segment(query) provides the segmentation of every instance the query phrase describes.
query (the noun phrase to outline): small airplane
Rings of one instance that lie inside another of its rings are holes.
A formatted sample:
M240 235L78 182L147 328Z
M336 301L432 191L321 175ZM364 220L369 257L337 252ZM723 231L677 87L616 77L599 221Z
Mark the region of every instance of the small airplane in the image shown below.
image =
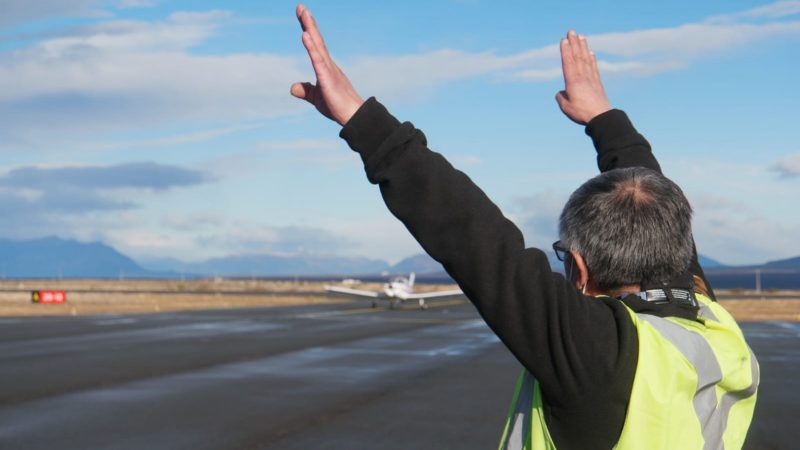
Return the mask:
M337 286L325 286L326 291L363 297L372 298L372 308L377 307L378 300L383 299L389 300L390 304L390 309L395 309L399 304L408 300L418 300L421 309L427 309L425 302L426 299L461 295L464 293L460 289L452 290L418 293L414 293L415 273L412 272L408 278L402 276L393 278L383 285L383 290L379 292L373 291L355 289Z

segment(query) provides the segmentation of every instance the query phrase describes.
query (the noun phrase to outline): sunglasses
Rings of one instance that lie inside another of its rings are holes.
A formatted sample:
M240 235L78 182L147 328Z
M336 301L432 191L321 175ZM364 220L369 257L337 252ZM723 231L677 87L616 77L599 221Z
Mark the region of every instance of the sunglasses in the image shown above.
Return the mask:
M569 254L570 249L564 246L560 240L553 243L552 247L555 253L558 260L564 262L567 254Z

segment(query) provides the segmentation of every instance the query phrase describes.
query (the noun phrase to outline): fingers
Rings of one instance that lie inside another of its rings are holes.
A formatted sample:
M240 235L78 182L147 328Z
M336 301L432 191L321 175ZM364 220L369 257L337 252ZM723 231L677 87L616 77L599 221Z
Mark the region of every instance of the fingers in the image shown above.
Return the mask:
M304 32L302 35L302 41L311 60L313 68L318 78L322 75L323 77L327 72L326 62L319 49L316 43L308 32Z
M600 79L600 73L599 71L597 57L595 53L588 45L588 41L585 41L589 57L589 61L591 68L591 73L594 78L599 81Z
M298 98L303 99L313 104L316 91L316 87L312 83L308 82L301 83L295 83L291 86L290 93L294 96Z
M589 50L588 42L585 36L581 34L579 37L580 50L581 58L587 61L591 60L590 48Z
M321 34L314 18L312 15L310 10L300 3L297 8L298 21L299 19L303 31L309 34L315 43L320 53L323 58L329 58L328 51L325 45L324 40Z
M307 83L296 83L291 86L290 93L294 96L305 100L313 104L320 113L343 126L363 103L363 99L356 92L345 75L331 59L315 20L308 9L303 4L299 4L296 9L296 14L303 30L302 41L311 61L317 79L316 84Z
M296 10L296 16L299 22L303 31L306 31L305 26L303 23L302 16L303 11L304 13L305 7L302 3L301 3L297 5Z
M599 72L597 64L597 59L595 54L589 46L588 41L584 35L579 35L578 40L580 44L580 52L582 57L586 62L589 67L592 76L599 79Z
M589 46L588 41L584 35L578 34L574 31L570 30L565 38L561 40L560 47L562 58L562 68L564 75L565 83L569 84L570 81L575 81L587 77L599 79L599 74L596 56Z
M581 49L580 51L581 45L577 34L574 30L570 30L567 35L567 39L570 45L570 49L573 61L578 61L582 58Z
M291 85L290 91L291 95L301 99L306 99L308 94L307 95L308 90L307 87L310 83L305 82L303 83L295 83Z
M586 37L581 34L577 34L574 30L570 30L567 36L573 60L579 63L588 63L591 59L590 51Z
M328 51L315 19L311 14L310 10L306 9L303 15L307 15L310 24L309 31L317 44L324 53L327 58L328 54Z
M595 53L590 51L591 58L592 72L594 77L598 80L600 80L600 76L597 59Z
M567 92L563 90L556 93L555 98L560 108L564 111L566 106L568 102Z
M561 40L562 69L564 77L565 84L568 85L574 80L579 79L583 71L583 59L578 36L573 29L568 31L566 38Z
M573 61L569 41L565 38L560 41L560 48L562 67L565 77L567 76L567 72L571 69Z
M562 69L565 85L570 83L571 80L575 78L575 64L570 43L567 37L560 41Z
M330 77L331 68L336 66L332 61L325 46L324 41L320 33L315 20L311 14L310 10L300 3L296 9L297 16L304 31L302 35L302 41L308 53L318 80L321 78L326 79Z
M560 40L560 49L562 61L562 66L566 62L571 62L573 59L569 41L566 37Z

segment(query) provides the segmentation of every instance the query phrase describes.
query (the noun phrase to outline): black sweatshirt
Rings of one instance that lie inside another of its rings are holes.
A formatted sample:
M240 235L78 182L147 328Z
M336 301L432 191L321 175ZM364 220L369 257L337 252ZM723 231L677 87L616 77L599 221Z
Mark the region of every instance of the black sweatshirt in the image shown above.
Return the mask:
M522 233L465 174L455 169L439 154L428 149L425 135L408 122L401 123L373 98L369 98L339 133L362 158L369 181L378 185L389 210L401 220L425 250L446 269L491 328L526 369L539 381L543 394L547 426L558 448L611 448L616 442L623 426L638 358L638 340L636 330L622 301L616 299L587 297L560 274L552 271L545 254L537 248L525 248ZM661 171L647 141L636 131L624 112L613 109L593 119L585 129L595 144L600 171L637 165ZM625 303L636 310L653 306L625 298ZM699 276L703 275L695 255L691 270Z

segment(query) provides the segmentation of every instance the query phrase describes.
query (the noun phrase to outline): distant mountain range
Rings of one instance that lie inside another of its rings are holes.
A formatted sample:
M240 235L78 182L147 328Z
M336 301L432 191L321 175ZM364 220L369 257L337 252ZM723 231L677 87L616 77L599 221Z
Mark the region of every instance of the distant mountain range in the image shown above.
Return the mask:
M726 267L725 265L715 260L701 254L697 256L700 264L704 269L719 268ZM797 266L800 267L800 265Z
M360 257L346 257L307 255L290 255L257 254L253 255L243 255L215 258L200 262L189 263L174 259L162 259L142 263L151 269L189 275L248 276L293 276L375 274L392 270L391 266L385 261Z
M417 255L406 259L393 266L382 260L359 257L347 257L308 255L277 255L273 254L241 255L215 258L200 262L186 262L175 259L166 258L137 262L109 246L99 242L86 243L53 237L24 241L0 240L0 278L168 278L186 276L272 276L276 277L295 276L345 276L369 274L420 272L418 273L441 272L442 267L427 255Z
M72 278L88 277L109 278L122 276L131 277L149 277L158 275L139 266L135 261L112 248L99 242L85 243L53 237L25 241L0 240L0 275L4 278Z
M763 268L769 269L773 268L778 269L795 269L800 268L800 256L796 257L790 258L787 259L769 262L763 265Z
M53 237L24 241L0 240L0 276L7 278L168 278L200 276L287 277L331 276L335 277L371 275L376 276L391 273L405 274L413 272L435 278L445 278L446 274L441 265L425 254L414 255L393 265L379 259L312 255L278 255L274 254L240 255L209 259L201 262L185 262L175 259L156 259L137 262L109 246L99 242L86 243ZM778 260L755 266L727 266L700 254L700 261L713 285L720 288L753 287L755 270L762 270L762 287L800 288L800 257ZM553 269L560 270L562 264L553 257L548 256Z

